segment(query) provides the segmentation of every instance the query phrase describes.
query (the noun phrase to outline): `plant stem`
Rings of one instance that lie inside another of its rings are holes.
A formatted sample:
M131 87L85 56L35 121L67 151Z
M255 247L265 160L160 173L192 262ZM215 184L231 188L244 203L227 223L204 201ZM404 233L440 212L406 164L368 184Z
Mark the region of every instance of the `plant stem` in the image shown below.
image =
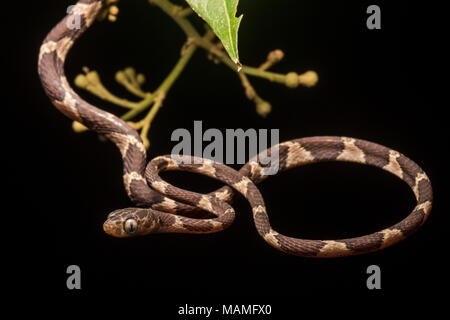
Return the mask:
M128 81L124 81L120 83L123 87L131 93L137 96L137 97L144 98L148 97L150 94L151 93L147 93L140 89L138 85L134 83Z
M132 109L136 107L137 103L130 101L126 99L120 98L116 96L109 91L104 87L103 86L99 86L92 88L92 86L87 86L86 89L87 90L93 94L104 100L114 104L118 106L130 109Z
M184 51L182 55L179 60L170 73L156 91L152 95L138 103L135 108L134 108L122 116L122 120L129 120L137 115L149 107L161 93L166 96L169 91L176 80L182 72L189 61L195 52L197 48L196 44L191 44Z
M150 111L142 121L143 123L141 134L140 134L146 148L148 148L150 144L150 142L148 138L148 133L152 122L161 107L162 107L163 101L165 97L162 93L156 98L155 99L155 103L151 109L150 110Z
M284 84L286 76L282 74L261 70L257 68L247 66L243 66L242 68L242 72L249 75L264 78L272 82L274 82Z
M187 18L183 15L177 14L179 7L175 5L168 0L149 0L149 2L159 7L167 14L174 19L174 20L186 34L188 38L193 38L195 43L200 47L214 54L226 65L236 72L243 72L249 75L264 78L270 81L285 84L285 75L266 71L246 66L242 66L242 71L239 66L234 63L223 50L218 49L207 37L201 37L195 28Z

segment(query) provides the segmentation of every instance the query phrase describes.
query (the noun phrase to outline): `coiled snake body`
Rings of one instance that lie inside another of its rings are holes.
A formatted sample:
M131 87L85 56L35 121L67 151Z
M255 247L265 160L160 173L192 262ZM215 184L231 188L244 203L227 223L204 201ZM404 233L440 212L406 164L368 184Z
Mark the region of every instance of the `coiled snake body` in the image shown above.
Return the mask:
M428 218L432 204L432 188L428 177L418 165L398 152L368 141L343 137L311 137L284 142L251 160L238 172L231 168L205 159L200 159L199 164L181 164L185 157L165 156L155 158L146 167L146 150L137 132L116 116L101 110L81 99L70 86L64 74L64 62L68 52L76 40L94 21L102 6L102 0L80 0L73 11L52 29L42 44L39 55L38 70L44 89L56 108L69 118L108 138L119 148L123 159L123 179L128 196L137 207L118 210L111 213L104 224L104 231L115 237L125 237L155 233L211 233L225 229L233 222L235 213L230 204L236 191L241 194L249 201L258 233L272 246L287 253L307 257L336 257L360 254L375 251L397 243L418 229ZM339 161L354 162L379 167L397 176L406 182L413 191L417 200L417 205L409 216L393 226L372 234L350 239L332 240L306 240L284 236L271 228L262 196L255 185L266 178L261 159L276 150L279 154L279 167L281 171L306 164L327 161ZM157 174L164 170L183 170L203 174L224 182L227 186L207 195L199 194L176 188L163 181ZM80 14L80 29L69 28L68 20L74 14ZM198 218L198 208L210 212L214 218Z

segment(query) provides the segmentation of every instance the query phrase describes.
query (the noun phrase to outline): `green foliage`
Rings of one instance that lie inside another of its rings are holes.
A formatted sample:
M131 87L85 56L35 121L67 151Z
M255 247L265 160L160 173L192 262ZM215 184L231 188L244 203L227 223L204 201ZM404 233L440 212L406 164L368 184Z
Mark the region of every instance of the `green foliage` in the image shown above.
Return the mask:
M275 65L281 62L285 54L279 49L269 52L265 61L257 68L239 64L238 43L238 29L242 17L236 18L237 5L239 0L186 0L191 7L176 6L171 0L147 0L153 5L157 6L174 20L186 34L186 41L181 48L181 56L170 72L160 85L151 91L144 89L147 77L130 66L116 72L115 79L122 87L139 99L138 101L132 101L120 97L108 90L102 82L99 73L83 66L83 72L75 78L75 85L106 101L123 108L128 109L120 118L125 121L133 128L138 131L147 149L150 145L149 132L152 123L163 104L165 98L176 81L198 48L206 51L210 60L223 64L235 72L240 79L247 98L254 103L258 115L262 117L268 117L272 110L271 103L263 99L257 92L247 76L257 77L292 88L300 86L311 87L317 83L318 79L317 73L313 71L308 71L301 74L290 72L286 74L268 71ZM105 13L99 15L111 22L116 21L119 10L117 6L118 0L105 0ZM193 11L197 12L209 25L202 36L190 20ZM73 122L73 130L77 132L83 132L89 130L79 122ZM143 118L139 115L146 110L147 114ZM221 40L222 46L216 40L215 34ZM199 75L199 79L206 81L203 77Z
M236 64L240 65L238 47L238 31L242 16L237 18L236 16L238 0L186 0L188 3L197 14L207 22L221 41L223 45L230 57Z

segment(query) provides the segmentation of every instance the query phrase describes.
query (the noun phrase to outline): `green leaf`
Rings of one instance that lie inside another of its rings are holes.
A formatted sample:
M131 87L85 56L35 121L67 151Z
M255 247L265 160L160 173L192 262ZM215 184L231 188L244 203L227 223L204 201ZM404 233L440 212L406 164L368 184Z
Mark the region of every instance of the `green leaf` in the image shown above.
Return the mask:
M238 31L242 16L236 18L237 6L239 0L186 0L188 3L197 14L207 22L222 42L231 59L240 66L238 48Z

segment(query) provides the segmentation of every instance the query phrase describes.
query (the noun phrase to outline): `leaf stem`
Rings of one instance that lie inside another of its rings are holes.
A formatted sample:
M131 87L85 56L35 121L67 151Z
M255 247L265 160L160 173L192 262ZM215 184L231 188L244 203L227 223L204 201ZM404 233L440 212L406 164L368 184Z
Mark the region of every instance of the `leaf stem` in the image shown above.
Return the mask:
M179 10L177 10L178 6L175 5L168 0L149 0L150 3L159 7L175 21L189 38L193 38L195 43L200 47L210 52L215 55L226 65L236 72L240 72L241 71L249 75L264 78L270 81L285 84L285 75L266 71L255 68L244 66L242 68L234 63L223 50L218 49L216 45L209 39L205 37L202 37L191 23L185 16L178 14Z
M264 117L268 115L273 107L259 96L249 81L247 75L266 79L272 82L280 83L292 88L302 85L308 87L314 86L319 78L312 70L300 75L293 72L284 75L266 70L283 58L284 53L278 50L269 53L267 61L258 68L238 65L226 53L220 43L215 42L215 35L208 25L206 34L201 35L188 19L193 10L189 7L184 7L174 4L169 0L148 0L150 4L157 6L174 20L186 35L187 39L181 50L181 55L178 61L171 71L157 89L152 93L143 91L141 86L145 81L145 75L137 74L133 68L129 67L116 73L116 81L125 87L128 91L143 99L138 102L132 102L118 97L109 92L102 84L97 72L85 71L86 75L79 75L75 80L76 85L96 95L101 98L130 110L121 117L137 130L141 130L141 136L145 146L149 147L148 133L152 122L163 104L165 98L175 82L181 74L197 49L201 48L208 52L214 62L221 62L237 73L240 78L247 97L255 103L257 113ZM137 122L129 121L150 107L150 109L145 117ZM74 130L78 132L86 130L86 128L74 122Z

